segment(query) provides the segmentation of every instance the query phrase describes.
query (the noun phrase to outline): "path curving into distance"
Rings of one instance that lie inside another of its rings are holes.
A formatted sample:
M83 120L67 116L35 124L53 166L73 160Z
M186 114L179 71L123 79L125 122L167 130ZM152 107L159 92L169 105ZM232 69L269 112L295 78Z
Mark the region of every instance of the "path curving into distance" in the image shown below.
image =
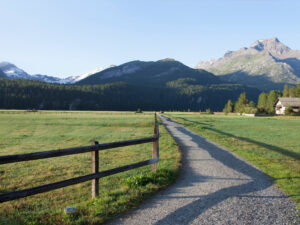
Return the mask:
M112 221L108 224L148 225L149 224L164 225L203 224L284 224L300 224L300 220L298 212L296 209L296 204L271 183L270 178L244 160L236 156L232 153L224 148L194 133L168 118L160 116L161 121L179 145L182 152L182 164L181 173L176 183L165 190L160 192L151 199L139 207Z

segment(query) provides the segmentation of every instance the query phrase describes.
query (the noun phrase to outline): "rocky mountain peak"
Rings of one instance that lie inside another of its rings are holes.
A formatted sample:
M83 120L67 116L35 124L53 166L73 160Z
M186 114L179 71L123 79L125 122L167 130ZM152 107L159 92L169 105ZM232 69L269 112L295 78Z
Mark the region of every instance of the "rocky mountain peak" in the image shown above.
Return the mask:
M0 62L0 69L10 78L21 78L27 79L31 76L28 74L23 70L14 65L14 64L7 62L3 61L5 62Z
M233 51L229 51L229 50L225 52L224 57L228 57L232 55Z
M14 64L4 61L2 62L0 62L0 67L4 72L4 70L8 70L13 68L17 68Z
M274 37L273 38L267 39L261 39L254 42L250 47L251 48L253 48L259 51L261 51L265 50L276 56L280 56L288 53L291 49L279 41L278 38Z
M216 60L202 61L197 64L195 68L204 69L216 75L220 75L223 80L231 82L235 82L248 85L252 85L258 87L262 90L281 89L284 83L295 84L300 83L300 51L291 49L282 43L275 37L268 39L260 39L256 41L248 48L242 48L236 51L231 52L231 51L226 52L224 56Z

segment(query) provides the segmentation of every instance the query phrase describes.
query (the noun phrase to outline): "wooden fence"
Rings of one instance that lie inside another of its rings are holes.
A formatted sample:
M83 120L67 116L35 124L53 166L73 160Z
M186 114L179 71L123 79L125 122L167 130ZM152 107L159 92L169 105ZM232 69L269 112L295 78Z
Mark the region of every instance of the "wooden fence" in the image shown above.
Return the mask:
M14 163L18 162L49 158L91 152L92 173L87 175L82 176L61 181L40 186L23 190L2 194L0 196L0 203L33 195L37 194L84 182L92 180L92 199L99 195L99 179L108 176L133 169L147 165L153 164L153 171L156 171L157 165L158 160L159 162L159 128L156 115L155 113L154 131L154 135L151 137L142 138L102 144L100 144L96 141L89 146L78 147L63 149L54 150L24 154L0 156L0 164ZM150 143L148 142L153 142L152 153L152 159L108 170L99 172L99 151L115 148L146 143Z

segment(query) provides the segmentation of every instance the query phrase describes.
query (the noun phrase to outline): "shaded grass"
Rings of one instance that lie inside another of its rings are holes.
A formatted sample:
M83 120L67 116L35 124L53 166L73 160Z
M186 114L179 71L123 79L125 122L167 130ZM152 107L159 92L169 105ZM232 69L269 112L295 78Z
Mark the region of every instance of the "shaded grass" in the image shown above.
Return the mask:
M297 203L298 210L300 208L300 135L299 131L300 123L300 119L288 117L257 118L253 118L237 116L231 116L201 115L194 113L169 113L166 115L197 133L227 148L246 159L251 163L259 168L265 173L269 175L277 185Z
M0 204L0 224L98 224L130 208L136 207L139 203L174 181L174 177L178 172L180 155L176 144L164 128L160 126L161 135L160 142L160 161L158 165L158 172L162 178L164 173L159 171L169 171L169 176L165 183L159 183L152 181L144 185L131 186L125 181L131 177L140 176L151 176L152 165L100 179L100 193L97 199L91 201L91 181L32 196ZM152 113L137 114L128 112L71 112L57 111L27 112L10 110L8 111L0 110L0 155L25 153L78 146L90 145L92 141L96 140L102 143L153 136L154 117ZM91 172L91 153L80 154L4 165L0 165L0 193L8 192L32 187L88 174ZM152 143L113 149L99 152L100 164L100 171L152 158ZM67 207L76 207L76 213L66 216L62 211Z

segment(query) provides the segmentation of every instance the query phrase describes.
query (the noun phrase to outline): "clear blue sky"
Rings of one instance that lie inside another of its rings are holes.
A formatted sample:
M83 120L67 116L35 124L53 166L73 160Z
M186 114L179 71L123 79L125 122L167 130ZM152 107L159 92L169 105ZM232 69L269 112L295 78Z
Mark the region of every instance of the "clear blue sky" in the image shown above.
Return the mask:
M221 57L228 50L236 50L242 47L246 47L258 39L270 38L276 36L283 43L294 49L300 49L300 0L294 0L193 0L109 0L105 1L79 0L0 0L0 61L9 61L31 74L37 73L63 77L85 73L100 67L105 67L113 64L118 65L133 60L157 60L168 57L174 58L193 68L199 60L208 60Z

